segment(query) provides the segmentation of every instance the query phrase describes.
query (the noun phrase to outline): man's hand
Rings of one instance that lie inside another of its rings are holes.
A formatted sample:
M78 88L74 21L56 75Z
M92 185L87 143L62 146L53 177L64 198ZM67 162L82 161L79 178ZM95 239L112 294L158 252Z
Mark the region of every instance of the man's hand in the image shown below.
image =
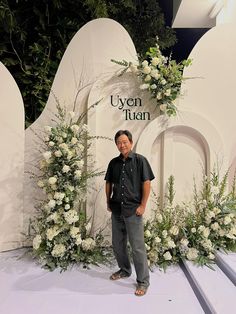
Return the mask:
M145 207L142 205L140 205L136 210L136 215L139 216L143 215L145 211Z

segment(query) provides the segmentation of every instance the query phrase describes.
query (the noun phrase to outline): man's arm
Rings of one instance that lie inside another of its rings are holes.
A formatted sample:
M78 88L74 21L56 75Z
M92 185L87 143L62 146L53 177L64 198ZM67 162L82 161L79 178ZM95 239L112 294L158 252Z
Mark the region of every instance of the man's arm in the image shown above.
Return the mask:
M147 180L143 182L142 189L142 198L140 206L136 209L136 215L143 215L145 211L146 206L150 192L151 185L151 181L149 180Z
M110 211L111 211L110 206L109 204L112 191L112 183L107 181L106 180L105 189L106 196L107 202L107 210Z

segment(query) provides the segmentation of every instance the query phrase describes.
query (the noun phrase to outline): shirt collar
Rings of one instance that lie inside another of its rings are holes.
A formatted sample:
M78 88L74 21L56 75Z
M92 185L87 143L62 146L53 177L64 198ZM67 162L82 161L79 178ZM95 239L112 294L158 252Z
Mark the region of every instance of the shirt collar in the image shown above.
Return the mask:
M133 159L134 157L134 153L135 152L131 151L130 152L128 155L127 159ZM123 160L123 155L121 154L120 153L119 158Z

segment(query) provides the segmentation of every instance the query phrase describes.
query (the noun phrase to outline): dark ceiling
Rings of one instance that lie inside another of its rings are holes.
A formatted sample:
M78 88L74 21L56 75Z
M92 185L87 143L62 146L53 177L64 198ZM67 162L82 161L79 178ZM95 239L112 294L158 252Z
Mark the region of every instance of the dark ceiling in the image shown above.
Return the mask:
M177 60L178 61L179 61L188 57L191 51L197 42L209 29L210 28L177 28L173 30L175 30L177 39L177 42L174 47L173 47L165 52L166 54L170 54L172 51L172 58ZM172 23L173 13L173 1L175 0L158 0L160 7L161 7L165 17L166 25L171 27Z

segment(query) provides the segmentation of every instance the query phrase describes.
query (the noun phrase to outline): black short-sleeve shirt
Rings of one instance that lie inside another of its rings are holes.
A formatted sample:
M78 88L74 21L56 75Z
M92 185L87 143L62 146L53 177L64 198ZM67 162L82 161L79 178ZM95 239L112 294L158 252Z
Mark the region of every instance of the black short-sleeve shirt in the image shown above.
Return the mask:
M133 215L140 204L142 199L142 186L144 181L151 180L155 178L149 163L145 157L139 154L132 152L130 152L127 158L123 161L123 157L121 154L117 157L112 159L109 164L105 177L105 181L112 183L112 193L111 198L109 202L109 206L114 214L122 214L127 217Z

